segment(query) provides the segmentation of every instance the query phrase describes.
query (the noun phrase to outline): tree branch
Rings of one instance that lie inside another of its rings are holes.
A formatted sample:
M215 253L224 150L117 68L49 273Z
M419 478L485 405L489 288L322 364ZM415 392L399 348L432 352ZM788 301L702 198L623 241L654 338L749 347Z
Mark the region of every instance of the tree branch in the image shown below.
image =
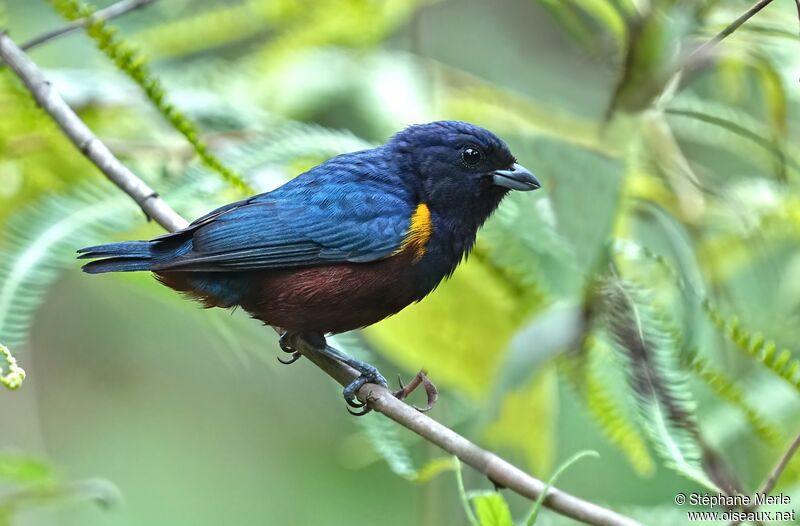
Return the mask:
M42 108L49 114L75 146L113 182L136 201L148 217L154 219L167 230L174 231L185 227L189 224L161 199L156 192L134 174L116 158L108 148L102 143L53 88L36 65L21 51L5 33L0 33L0 56L22 81Z
M55 30L46 33L32 39L19 46L22 50L27 50L45 43L51 40L78 30L86 26L90 23L96 20L108 20L125 14L129 12L147 6L157 0L122 0L96 12L91 16L74 21L69 24Z
M38 68L6 34L0 32L0 56L24 83L42 108L50 115L69 138L103 173L136 201L148 215L170 232L186 227L187 221L181 217L149 187L119 161L105 145L101 143L52 87ZM455 455L465 463L484 474L497 484L535 501L546 488L545 483L529 475L493 453L482 449L462 436L397 399L386 388L368 383L359 390L358 399L370 404L372 408L446 451ZM638 526L637 521L554 488L549 488L543 505L556 512L585 523L600 526ZM347 385L359 375L355 370L318 352L307 342L295 341L295 347L304 356L342 385Z

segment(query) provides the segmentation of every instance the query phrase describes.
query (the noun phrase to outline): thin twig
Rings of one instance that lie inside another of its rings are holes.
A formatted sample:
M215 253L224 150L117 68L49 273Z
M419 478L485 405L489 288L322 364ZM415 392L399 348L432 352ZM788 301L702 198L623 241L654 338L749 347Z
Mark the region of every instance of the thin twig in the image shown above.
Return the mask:
M90 131L50 85L38 68L6 34L0 32L0 56L23 81L40 105L57 123L74 144L108 177L145 209L148 214L167 230L175 231L188 224L143 182L120 162ZM460 459L488 477L496 483L534 501L546 488L545 483L531 476L494 454L479 447L447 427L437 422L394 397L386 388L373 384L367 384L357 392L361 402L369 403L372 408ZM543 504L556 512L588 524L607 526L635 526L639 524L632 519L554 488L550 488ZM355 370L314 350L310 344L299 339L293 342L293 347L342 385L347 385L359 375Z
M23 50L27 50L45 43L51 40L78 30L97 20L108 20L125 14L129 12L147 6L157 0L122 0L96 12L90 16L76 20L67 25L36 37L18 47Z
M757 490L757 494L766 495L774 488L780 477L796 452L800 446L800 434L798 434L770 472L767 478L763 483L761 487ZM728 526L738 526L742 522L737 520L731 522ZM751 511L755 509L754 506Z
M789 462L800 446L800 433L793 441L785 453L781 457L771 472L758 491L758 493L767 494L773 489Z
M712 38L694 50L688 57L687 62L693 63L698 60L705 58L710 50L720 42L735 31L748 20L773 1L771 0L759 0L739 17L732 22Z
M798 16L798 20L800 23L800 0L795 0L796 7Z

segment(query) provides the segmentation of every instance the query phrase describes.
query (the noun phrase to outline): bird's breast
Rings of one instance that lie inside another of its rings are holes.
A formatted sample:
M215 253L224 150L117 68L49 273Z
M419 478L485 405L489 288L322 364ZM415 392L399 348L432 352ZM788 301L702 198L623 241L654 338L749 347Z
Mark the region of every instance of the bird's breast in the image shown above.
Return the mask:
M418 284L424 296L434 288L444 279L450 276L474 245L477 232L477 225L473 227L467 222L454 219L446 214L439 213L431 207L425 206L425 212L424 216L419 210L419 206L412 219L410 231L420 232L412 239L419 240L415 243L408 243L408 248L413 250L415 272L418 278Z

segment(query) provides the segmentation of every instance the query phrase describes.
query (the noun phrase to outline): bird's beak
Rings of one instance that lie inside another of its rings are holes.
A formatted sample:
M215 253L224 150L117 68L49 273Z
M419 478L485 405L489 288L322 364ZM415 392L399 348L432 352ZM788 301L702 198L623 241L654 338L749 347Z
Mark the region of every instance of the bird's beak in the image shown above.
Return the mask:
M510 169L502 170L497 170L492 173L494 185L503 187L514 190L525 191L529 191L537 189L541 187L541 185L537 178L528 170L518 163L514 163Z

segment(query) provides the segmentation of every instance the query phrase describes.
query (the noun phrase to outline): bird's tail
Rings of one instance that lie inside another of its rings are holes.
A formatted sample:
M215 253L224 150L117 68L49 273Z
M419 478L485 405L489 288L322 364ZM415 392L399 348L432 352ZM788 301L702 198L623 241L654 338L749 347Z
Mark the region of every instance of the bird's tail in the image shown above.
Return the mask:
M152 262L151 243L147 241L127 241L90 247L79 249L79 259L92 259L103 258L88 263L82 267L83 271L92 274L112 272L122 272L150 270Z

